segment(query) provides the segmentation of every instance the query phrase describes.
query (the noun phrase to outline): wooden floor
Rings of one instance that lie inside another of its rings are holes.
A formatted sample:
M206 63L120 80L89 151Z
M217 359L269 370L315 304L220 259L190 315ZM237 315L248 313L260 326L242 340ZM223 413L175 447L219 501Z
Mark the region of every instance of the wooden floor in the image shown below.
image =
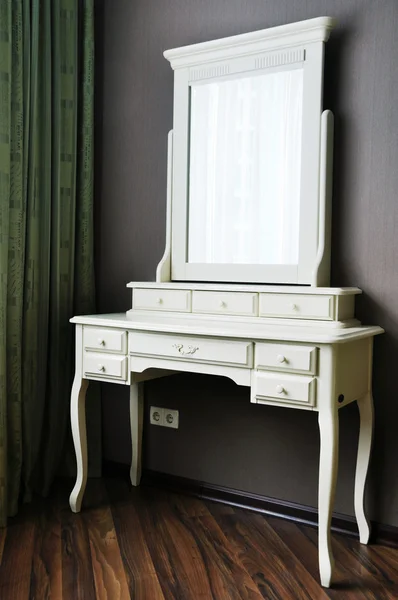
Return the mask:
M72 514L67 505L70 484L59 484L52 497L44 502L23 507L20 515L11 521L7 530L0 530L0 600L60 600L123 599L166 600L293 599L398 599L398 550L382 546L366 547L347 537L333 536L336 561L336 583L332 590L323 590L318 583L317 554L317 530L275 518L265 517L256 513L143 487L133 490L122 479L90 480L85 500L85 508L79 516Z

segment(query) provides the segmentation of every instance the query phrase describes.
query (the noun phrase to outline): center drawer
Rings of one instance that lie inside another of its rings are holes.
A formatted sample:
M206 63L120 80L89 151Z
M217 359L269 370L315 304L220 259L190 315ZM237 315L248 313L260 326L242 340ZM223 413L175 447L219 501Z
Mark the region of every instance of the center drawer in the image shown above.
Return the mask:
M317 348L312 346L288 344L268 343L255 343L255 368L267 370L302 373L312 374L315 375L317 366Z
M192 313L219 314L253 316L258 314L258 293L232 292L225 293L214 291L194 291L192 301Z
M153 356L159 358L208 363L247 367L251 368L253 364L253 344L250 342L230 340L213 339L193 336L169 335L139 332L129 334L129 354L143 356Z

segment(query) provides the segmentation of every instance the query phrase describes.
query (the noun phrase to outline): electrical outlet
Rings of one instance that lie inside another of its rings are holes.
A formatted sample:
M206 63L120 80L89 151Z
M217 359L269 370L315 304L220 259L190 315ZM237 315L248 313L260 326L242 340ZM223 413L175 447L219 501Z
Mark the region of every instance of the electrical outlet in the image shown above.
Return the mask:
M179 425L179 411L160 407L150 406L150 424L156 425L178 429Z
M178 429L179 425L179 411L177 410L173 410L165 408L164 411L164 421L163 426Z
M164 423L164 409L159 407L151 406L150 409L150 423L154 425L163 425Z

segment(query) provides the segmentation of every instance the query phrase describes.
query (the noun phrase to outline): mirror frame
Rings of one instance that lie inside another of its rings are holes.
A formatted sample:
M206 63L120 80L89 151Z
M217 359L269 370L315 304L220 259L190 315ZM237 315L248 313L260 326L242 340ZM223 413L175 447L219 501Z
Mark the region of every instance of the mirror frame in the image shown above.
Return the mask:
M314 285L328 285L328 267L325 263L324 256L330 255L330 210L322 204L325 196L330 197L331 164L321 153L324 142L321 138L322 128L326 134L331 121L328 117L324 129L322 123L322 108L324 45L335 23L331 17L321 17L315 19L170 50L163 53L174 69L174 112L171 199L171 281L237 282ZM197 82L212 81L251 72L264 73L285 70L300 67L303 71L303 100L300 201L299 254L298 265L267 265L188 263L187 258L188 251L189 153L190 103L190 86ZM322 182L322 160L325 178L328 175L328 182ZM317 271L323 271L321 280ZM330 151L330 138L326 145Z

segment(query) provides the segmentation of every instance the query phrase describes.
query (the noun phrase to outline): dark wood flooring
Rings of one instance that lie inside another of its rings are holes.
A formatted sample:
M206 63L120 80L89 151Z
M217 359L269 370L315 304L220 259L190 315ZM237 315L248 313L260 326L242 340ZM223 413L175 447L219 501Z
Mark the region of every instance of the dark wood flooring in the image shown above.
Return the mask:
M317 530L244 510L144 487L133 489L122 479L90 480L86 494L84 510L76 516L69 510L68 499L71 483L60 482L50 499L23 507L18 517L11 519L8 530L0 530L0 600L117 600L121 599L158 600L259 600L263 598L272 600L373 599L380 600L398 598L398 550L382 546L364 547L351 538L333 535L333 544L336 560L336 582L332 590L324 590L318 583L317 548Z

